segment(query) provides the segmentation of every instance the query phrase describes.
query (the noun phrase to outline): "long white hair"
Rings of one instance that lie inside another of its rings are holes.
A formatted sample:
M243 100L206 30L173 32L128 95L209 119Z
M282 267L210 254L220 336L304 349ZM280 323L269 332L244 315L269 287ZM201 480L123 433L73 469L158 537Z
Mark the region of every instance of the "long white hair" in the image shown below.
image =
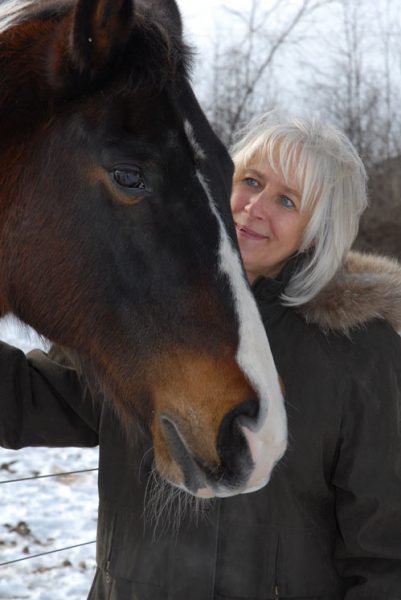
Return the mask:
M294 176L301 196L301 212L310 210L312 215L306 227L299 252L302 257L282 296L285 305L297 306L305 303L314 297L332 278L342 263L357 234L360 217L367 205L366 172L361 159L347 136L339 130L318 121L295 117L284 117L275 111L265 114L251 121L232 148L232 155L235 166L234 182L240 179L252 160L264 160L277 172L282 174L287 184L290 173Z

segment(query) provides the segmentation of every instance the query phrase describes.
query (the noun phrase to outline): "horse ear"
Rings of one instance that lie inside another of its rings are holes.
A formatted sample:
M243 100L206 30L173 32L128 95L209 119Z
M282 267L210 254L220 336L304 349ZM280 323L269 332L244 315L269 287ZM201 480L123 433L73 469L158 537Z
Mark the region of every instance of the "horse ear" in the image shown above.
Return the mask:
M117 57L124 49L131 33L133 24L134 0L78 0L71 19L65 20L56 44L51 72L51 79L56 88L70 88L74 85L90 84L102 79Z
M169 29L175 33L178 37L182 37L182 24L181 15L179 9L175 0L154 0L154 8L160 10L165 16L169 24Z

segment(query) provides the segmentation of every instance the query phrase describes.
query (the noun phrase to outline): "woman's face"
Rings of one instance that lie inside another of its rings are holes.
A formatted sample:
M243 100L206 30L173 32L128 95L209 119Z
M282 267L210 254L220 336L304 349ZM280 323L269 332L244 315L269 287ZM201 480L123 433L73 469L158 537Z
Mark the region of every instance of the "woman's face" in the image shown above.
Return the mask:
M287 184L281 173L276 173L265 160L254 159L238 180L234 183L231 201L231 207L235 224L239 246L247 275L251 284L260 275L271 277L277 276L289 257L299 250L305 228L310 218L310 214L305 211L301 215L301 194L296 185L295 178L291 172Z

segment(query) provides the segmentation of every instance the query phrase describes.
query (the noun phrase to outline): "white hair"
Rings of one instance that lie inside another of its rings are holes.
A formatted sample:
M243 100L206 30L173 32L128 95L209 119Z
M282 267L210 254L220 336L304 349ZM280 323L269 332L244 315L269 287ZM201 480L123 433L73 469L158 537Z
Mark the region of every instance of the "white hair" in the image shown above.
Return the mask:
M34 0L3 0L0 6L0 33L6 31L10 27L18 23L24 14L25 10L29 7L34 6Z
M342 263L357 235L360 217L367 205L366 172L361 159L347 136L336 128L322 123L315 119L311 120L294 117L282 117L275 110L251 121L232 148L232 155L235 166L234 182L240 179L252 159L265 160L277 172L282 174L287 185L290 173L294 176L301 196L301 212L311 209L311 217L306 227L299 252L301 259L282 296L284 304L294 306L301 305L312 299L332 278Z

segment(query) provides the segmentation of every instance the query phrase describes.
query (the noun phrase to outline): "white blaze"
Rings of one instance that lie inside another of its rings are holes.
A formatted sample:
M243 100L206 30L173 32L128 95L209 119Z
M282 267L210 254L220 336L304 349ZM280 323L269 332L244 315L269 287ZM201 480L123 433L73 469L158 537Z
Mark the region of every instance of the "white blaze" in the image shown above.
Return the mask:
M255 466L244 492L254 491L267 483L274 465L285 452L287 441L287 425L285 409L277 372L264 327L260 317L256 302L245 280L239 256L233 246L211 194L208 185L201 172L197 171L197 176L209 200L211 210L219 225L220 232L219 255L219 268L228 276L239 322L239 343L236 359L238 364L259 396L260 408L258 422L253 431L245 427L242 428L250 449ZM195 153L203 157L203 153L194 137L191 125L186 122L186 133Z

